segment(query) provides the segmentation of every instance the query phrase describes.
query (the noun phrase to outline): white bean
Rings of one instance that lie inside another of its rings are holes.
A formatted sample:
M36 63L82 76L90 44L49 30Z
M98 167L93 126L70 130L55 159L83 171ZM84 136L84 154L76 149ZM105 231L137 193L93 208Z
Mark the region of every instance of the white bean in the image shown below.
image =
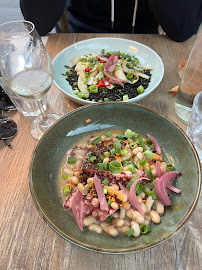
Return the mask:
M126 230L127 231L131 228L128 226L124 225L120 227L117 227L118 232L122 234L126 234Z
M119 185L115 184L114 184L110 187L112 187L116 190L118 191L119 189Z
M117 211L111 215L113 216L111 217L115 218L119 218L119 212Z
M146 213L149 213L151 209L154 202L154 199L153 201L152 196L148 196L145 203L146 209Z
M77 185L79 182L79 178L76 176L72 176L71 179L70 179L73 184Z
M143 152L143 148L142 147L138 147L134 149L133 152L135 154L137 154L139 152Z
M117 209L118 208L118 204L116 202L112 202L110 206L112 207L110 208Z
M88 178L87 180L87 184L89 184L93 183L93 178Z
M78 190L83 193L84 187L85 186L81 183L80 182L77 186Z
M124 221L124 225L130 227L130 224L131 220L127 218L125 218Z
M119 218L115 218L117 219L113 219L111 223L111 225L113 225L115 227L120 227L124 225L124 220Z
M160 167L163 174L164 172L164 175L167 171L167 164L165 162L161 162L160 165Z
M150 216L152 221L155 223L160 223L160 215L156 212L158 211L152 210L151 210L149 214L149 216Z
M124 219L126 215L126 210L122 207L120 207L120 212L119 217L122 219Z
M142 152L138 152L137 155L136 155L139 160L142 160L143 158L143 153Z
M91 215L89 217L88 215L85 219L84 217L83 224L85 226L89 226L95 223L96 222L96 218Z
M70 175L71 175L73 171L70 169L66 167L65 166L62 170L63 173L69 176Z
M138 198L137 199L140 204L142 201L142 197L140 195L136 197Z
M135 237L139 237L140 235L140 227L138 223L134 221L131 221L131 227L132 227L134 231L133 236Z
M103 230L103 231L112 236L117 236L118 232L115 228L111 225L106 224L106 222L101 222L100 225Z
M132 209L130 209L126 211L126 216L135 221L139 223L140 224L142 224L144 222L144 218L139 212L135 210L135 211Z
M102 229L99 225L93 224L89 226L89 228L90 230L100 234L102 231Z
M159 215L160 213L160 215L164 213L164 206L160 201L156 200L155 199L154 205L156 206L156 210Z

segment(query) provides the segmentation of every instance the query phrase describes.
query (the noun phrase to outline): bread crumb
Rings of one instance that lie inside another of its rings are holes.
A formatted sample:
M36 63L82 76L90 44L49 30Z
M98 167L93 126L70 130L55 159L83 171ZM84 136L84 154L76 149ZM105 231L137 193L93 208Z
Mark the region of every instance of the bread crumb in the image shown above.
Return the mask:
M91 122L91 119L87 119L86 122L87 123Z
M169 90L168 91L169 94L176 95L178 90L179 85L178 85L173 88Z

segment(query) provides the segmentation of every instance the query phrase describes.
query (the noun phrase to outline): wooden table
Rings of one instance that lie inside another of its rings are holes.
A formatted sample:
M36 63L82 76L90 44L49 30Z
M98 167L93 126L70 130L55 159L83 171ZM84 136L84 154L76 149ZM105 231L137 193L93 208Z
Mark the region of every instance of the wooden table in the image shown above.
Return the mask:
M12 141L12 150L5 146L4 142L0 141L0 181L1 185L0 192L0 269L18 270L43 269L66 269L70 270L83 269L90 269L94 270L99 269L108 269L112 270L133 269L177 269L182 270L187 269L198 270L202 268L202 229L202 218L200 212L202 209L202 199L195 212L188 222L176 235L162 245L147 251L134 254L122 255L109 255L101 254L85 250L70 243L62 238L49 227L41 217L36 208L32 199L29 187L29 168L33 152L37 142L31 136L29 132L32 119L23 117L19 112L13 112L8 115L17 122L19 130L18 134ZM174 107L174 96L170 95L167 91L179 83L180 80L177 74L177 67L189 53L193 42L193 38L183 43L177 43L169 39L165 36L151 35L124 35L118 34L114 37L120 37L130 39L144 44L150 47L157 52L164 62L165 68L165 74L162 82L154 92L139 103L152 109L168 117L178 124L186 132L186 125L177 117ZM51 58L52 59L64 48L78 41L95 37L112 36L114 35L92 34L52 34L49 37L46 47ZM54 112L63 114L77 107L77 104L69 100L58 90L56 86L52 86L48 96Z

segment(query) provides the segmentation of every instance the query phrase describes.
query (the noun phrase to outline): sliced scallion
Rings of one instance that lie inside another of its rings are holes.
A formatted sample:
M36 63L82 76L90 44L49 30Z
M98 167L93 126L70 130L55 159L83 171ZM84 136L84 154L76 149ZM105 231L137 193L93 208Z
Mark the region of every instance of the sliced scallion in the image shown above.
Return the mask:
M68 157L67 163L70 164L74 164L76 161L77 160L76 157Z
M114 174L120 173L122 168L122 164L121 163L114 160L110 162L109 165L109 171Z

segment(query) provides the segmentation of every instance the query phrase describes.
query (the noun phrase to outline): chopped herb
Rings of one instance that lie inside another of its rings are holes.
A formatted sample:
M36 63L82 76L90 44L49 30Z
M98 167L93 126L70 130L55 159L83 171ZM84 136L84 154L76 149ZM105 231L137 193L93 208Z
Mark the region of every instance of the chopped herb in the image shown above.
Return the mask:
M67 163L70 164L74 164L76 161L77 160L76 157L68 157L68 159Z
M134 229L132 228L126 231L126 235L129 237L133 235L134 231Z

